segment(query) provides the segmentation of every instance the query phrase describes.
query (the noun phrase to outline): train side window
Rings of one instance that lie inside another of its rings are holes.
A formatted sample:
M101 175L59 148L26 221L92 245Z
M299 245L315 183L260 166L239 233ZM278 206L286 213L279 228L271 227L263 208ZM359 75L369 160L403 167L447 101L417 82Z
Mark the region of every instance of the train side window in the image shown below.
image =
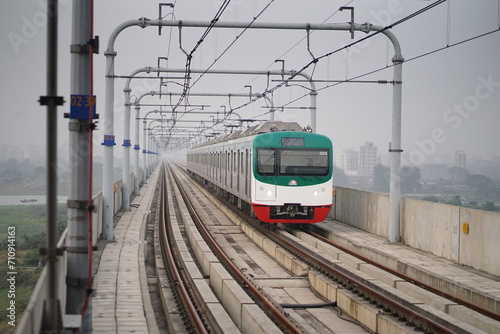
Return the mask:
M249 163L250 165L249 155L249 151L250 150L246 149L246 153L245 170L246 171L245 176L245 194L248 199L249 197L249 188L250 179L249 175L250 173Z
M233 171L234 173L237 169L236 163L237 164L236 158L236 154L238 153L234 152L233 151L232 158L233 167Z
M243 151L240 154L240 174L243 175L244 173L244 166Z

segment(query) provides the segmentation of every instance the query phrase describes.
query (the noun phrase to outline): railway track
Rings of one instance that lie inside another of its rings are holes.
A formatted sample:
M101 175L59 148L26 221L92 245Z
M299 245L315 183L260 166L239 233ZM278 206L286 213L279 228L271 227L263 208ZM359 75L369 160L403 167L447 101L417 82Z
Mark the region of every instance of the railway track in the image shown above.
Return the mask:
M343 333L381 333L392 332L411 333L417 331L429 333L484 333L473 326L434 309L413 298L409 297L385 283L361 272L335 258L336 248L314 236L298 237L303 231L287 231L279 229L273 232L248 217L230 209L217 199L206 189L197 184L192 184L190 178L179 172L180 167L171 165L170 170L165 170L165 196L160 202L159 218L170 217L169 227L161 233L163 240L169 235L175 239L164 241L162 248L173 248L173 254L185 261L188 253L192 255L187 265L174 260L162 264L166 269L170 266L179 268L184 275L174 276L164 286L176 287L178 304L187 306L176 306L174 310L183 309L181 320L188 332L232 332ZM171 244L181 244L176 250ZM217 308L217 314L209 307ZM229 287L236 289L228 293ZM181 222L176 226L172 222ZM194 266L198 271L192 272Z

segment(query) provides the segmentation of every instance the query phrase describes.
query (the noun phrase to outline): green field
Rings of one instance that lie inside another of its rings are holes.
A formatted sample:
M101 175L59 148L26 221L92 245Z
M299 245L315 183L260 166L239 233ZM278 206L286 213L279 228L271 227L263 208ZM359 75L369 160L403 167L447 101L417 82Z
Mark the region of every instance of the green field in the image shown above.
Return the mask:
M8 226L16 226L16 234L19 238L25 235L31 235L40 233L46 231L46 215L47 213L45 205L10 205L6 206L0 206L0 240L4 240L6 236ZM66 204L58 204L58 222L66 220Z
M8 324L7 309L11 300L15 300L16 312L16 318L15 323L18 325L24 309L29 301L32 292L42 268L37 266L40 258L39 252L39 248L45 246L46 232L46 205L32 205L28 206L20 205L14 205L12 206L0 206L0 243L2 246L0 249L0 333L13 333L15 328ZM8 227L15 227L15 241L14 245L15 249L14 267L15 273L15 297L9 297L9 291L10 287L7 278L9 278L8 272L14 271L8 265L8 230L13 231ZM58 234L62 233L66 225L66 204L58 204Z

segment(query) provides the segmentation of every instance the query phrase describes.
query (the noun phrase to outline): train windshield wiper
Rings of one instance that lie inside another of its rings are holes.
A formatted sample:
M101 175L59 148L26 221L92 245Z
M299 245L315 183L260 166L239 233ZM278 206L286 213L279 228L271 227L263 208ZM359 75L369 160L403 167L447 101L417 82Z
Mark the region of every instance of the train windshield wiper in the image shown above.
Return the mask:
M298 169L297 174L305 178L303 175L313 177L319 179L317 180L321 180L321 176L320 178L317 174L310 172L308 172L302 169Z
M261 164L259 159L257 159L258 170L259 174L263 175L265 180L266 178L267 180L267 176L265 172L262 164Z
M266 174L264 167L264 166L268 166L271 161L273 162L273 165L271 165L274 171L274 166L275 152L274 150L270 150L272 151L272 154L268 156L264 163L260 163L260 154L257 160L258 170L259 174L263 175L265 180L266 178L266 176L271 175L273 174Z

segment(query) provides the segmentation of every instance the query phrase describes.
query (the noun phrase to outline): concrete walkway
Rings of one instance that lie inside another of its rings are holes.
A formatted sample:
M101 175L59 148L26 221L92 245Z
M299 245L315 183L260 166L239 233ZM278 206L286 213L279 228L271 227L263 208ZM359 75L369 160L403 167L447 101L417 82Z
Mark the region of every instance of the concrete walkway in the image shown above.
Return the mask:
M92 321L93 333L101 334L124 333L158 333L157 327L149 296L144 258L145 254L145 231L150 210L159 171L155 171L149 180L141 189L141 194L134 199L131 206L131 210L123 213L114 229L115 240L106 244L101 256L94 282L96 292L93 298L93 307Z

